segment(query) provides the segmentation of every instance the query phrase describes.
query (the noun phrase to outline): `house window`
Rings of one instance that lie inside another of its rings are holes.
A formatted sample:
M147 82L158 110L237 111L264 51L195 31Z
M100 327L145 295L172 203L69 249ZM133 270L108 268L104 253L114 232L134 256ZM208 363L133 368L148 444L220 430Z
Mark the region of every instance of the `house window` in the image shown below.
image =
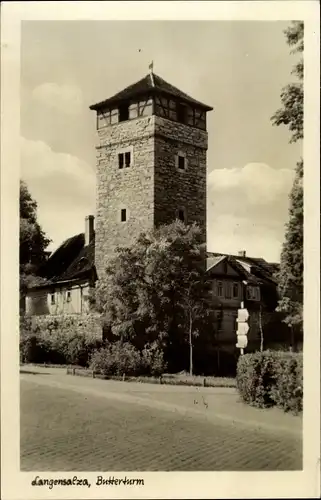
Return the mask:
M177 210L177 219L184 223L186 223L187 218L186 217L186 212L185 208L181 208Z
M247 286L246 291L246 296L248 300L260 301L260 292L259 287L255 286Z
M230 299L231 299L232 295L231 294L231 284L230 282L226 282L225 285L225 298Z
M233 283L233 298L238 298L239 296L239 284L237 283Z
M223 283L220 281L218 281L217 284L217 296L219 297L223 297Z
M66 301L69 302L71 301L71 292L69 289L66 293Z
M129 106L128 104L124 104L119 107L119 122L120 122L124 121L129 120Z
M127 214L126 209L121 209L121 222L126 222L127 218Z
M53 292L51 295L51 305L55 305L55 295Z
M177 104L176 110L177 114L177 120L181 123L186 124L187 122L188 115L187 114L187 108L184 104L178 103Z

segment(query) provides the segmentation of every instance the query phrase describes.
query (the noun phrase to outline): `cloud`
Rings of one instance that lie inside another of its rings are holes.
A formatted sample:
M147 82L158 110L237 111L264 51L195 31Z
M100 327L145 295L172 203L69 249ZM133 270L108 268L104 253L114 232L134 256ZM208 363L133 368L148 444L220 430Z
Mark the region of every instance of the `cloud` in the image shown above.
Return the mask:
M284 227L288 214L288 197L294 178L294 171L287 169L274 169L263 163L250 163L241 168L223 169L212 170L208 178L208 250L232 253L236 253L240 250L246 250L248 255L263 257L274 262L279 260L281 247L284 237Z
M274 169L263 163L249 163L242 168L222 169L218 169L214 170L209 174L208 183L209 188L213 191L222 193L224 191L231 194L235 191L241 192L244 197L246 197L248 203L255 205L268 205L279 199L287 193L293 182L294 171L287 169Z
M47 144L41 141L28 140L21 137L21 178L25 180L32 195L38 204L38 220L47 234L53 241L52 247L57 247L63 240L84 230L84 220L85 216L94 212L95 206L95 172L93 168L78 157L63 153L53 151Z
M59 85L56 83L44 83L33 89L32 94L33 100L49 108L54 109L60 112L62 111L67 114L76 115L80 113L83 107L83 97L80 88L73 85Z

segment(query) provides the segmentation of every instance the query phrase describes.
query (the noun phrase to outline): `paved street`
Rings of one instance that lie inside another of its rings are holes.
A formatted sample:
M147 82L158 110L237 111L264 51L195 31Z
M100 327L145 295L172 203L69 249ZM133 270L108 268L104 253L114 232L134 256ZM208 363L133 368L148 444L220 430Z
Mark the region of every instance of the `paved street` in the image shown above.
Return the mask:
M276 410L258 410L241 403L234 389L183 387L108 381L66 375L65 370L30 367L22 369L21 378L21 470L55 471L60 470L96 471L165 470L171 471L204 470L240 470L296 470L302 468L302 444L301 431L302 419Z

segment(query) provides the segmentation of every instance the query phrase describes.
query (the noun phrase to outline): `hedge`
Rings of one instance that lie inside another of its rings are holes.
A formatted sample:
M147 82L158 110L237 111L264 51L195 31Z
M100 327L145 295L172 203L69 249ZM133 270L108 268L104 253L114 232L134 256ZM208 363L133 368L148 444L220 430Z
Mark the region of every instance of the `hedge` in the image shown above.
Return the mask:
M105 376L118 376L127 375L131 376L146 375L159 376L165 371L166 367L163 356L163 352L154 345L149 345L144 347L143 351L140 351L131 344L127 342L118 341L114 343L106 343L104 347L93 352L91 358L89 366L92 370Z
M43 330L37 325L33 325L30 318L22 317L20 321L20 361L23 363L30 363L71 364L82 366L88 366L89 360L93 351L101 347L102 341L94 337L90 331L86 334L81 332L78 333L75 329L67 334L63 327L64 326L61 322L56 324L52 319L52 327ZM66 319L66 326L73 327L71 320Z
M237 387L243 401L251 405L261 408L276 406L284 410L285 412L290 411L296 414L301 413L303 406L303 357L302 353L296 353L276 351L266 351L247 354L239 357L237 368Z

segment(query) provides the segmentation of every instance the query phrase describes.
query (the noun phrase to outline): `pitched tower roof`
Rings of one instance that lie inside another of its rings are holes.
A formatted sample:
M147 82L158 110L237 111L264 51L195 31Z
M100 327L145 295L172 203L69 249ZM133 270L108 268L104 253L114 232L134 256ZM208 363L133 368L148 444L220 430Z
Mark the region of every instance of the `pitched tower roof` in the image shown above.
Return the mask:
M206 111L211 111L213 108L196 100L167 82L159 76L152 72L150 72L145 77L109 98L103 101L97 103L90 106L90 110L98 110L103 107L105 107L122 102L123 101L135 98L141 95L150 94L161 94L175 97L189 104L196 105Z

